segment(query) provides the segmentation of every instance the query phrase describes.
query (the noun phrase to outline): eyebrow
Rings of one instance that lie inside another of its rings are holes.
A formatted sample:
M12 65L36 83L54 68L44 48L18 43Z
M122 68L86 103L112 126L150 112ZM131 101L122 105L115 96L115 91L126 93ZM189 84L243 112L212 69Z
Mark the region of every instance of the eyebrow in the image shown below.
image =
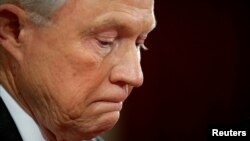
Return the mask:
M128 28L126 24L122 23L119 21L112 19L106 19L108 20L101 21L96 23L90 27L91 28L89 29L94 31L99 29L100 30L103 28L113 28L120 29L120 30Z
M98 31L107 29L108 28L115 28L117 30L130 32L126 30L129 29L134 29L135 31L134 25L131 25L126 22L128 21L121 21L114 18L108 18L110 19L106 19L99 21L98 21L95 23L89 26L91 27L87 28L87 32L86 30L85 33L90 34L92 34ZM156 21L154 20L151 26L152 27L149 27L145 33L147 33L147 34L153 30L156 26Z

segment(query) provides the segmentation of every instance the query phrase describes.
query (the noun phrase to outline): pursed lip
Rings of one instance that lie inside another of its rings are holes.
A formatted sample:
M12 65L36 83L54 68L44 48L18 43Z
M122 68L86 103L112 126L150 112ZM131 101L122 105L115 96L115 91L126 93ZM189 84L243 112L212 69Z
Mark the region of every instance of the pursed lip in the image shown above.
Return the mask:
M132 87L130 87L127 85L126 85L122 87L114 87L112 90L111 88L106 91L103 91L103 93L97 92L100 94L98 95L93 96L94 99L91 100L90 98L90 104L89 102L88 107L90 107L91 111L99 113L103 113L117 111L121 111L123 104L123 103L129 95L132 89Z
M94 101L95 102L100 102L115 103L120 103L125 101L129 95L130 91L129 93L128 87L124 87L118 92L119 91L114 92L113 90L113 93L105 95L106 96L101 97Z
M94 102L98 102L111 103L123 103L126 99L128 96L128 94L118 93L120 94L114 93L116 94L110 94L109 96L100 98L100 99L94 101Z
M117 102L103 101L96 101L95 103L99 105L109 111L121 111L123 104L123 102Z

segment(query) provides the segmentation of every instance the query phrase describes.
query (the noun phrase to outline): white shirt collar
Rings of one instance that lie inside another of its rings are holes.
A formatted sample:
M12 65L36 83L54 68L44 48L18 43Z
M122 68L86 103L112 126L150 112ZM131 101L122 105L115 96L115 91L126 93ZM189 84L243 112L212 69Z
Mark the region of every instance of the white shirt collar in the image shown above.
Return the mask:
M24 141L45 141L44 137L43 137L39 128L36 122L29 116L18 104L8 93L0 84L0 96L5 104L16 125L21 136L23 140Z

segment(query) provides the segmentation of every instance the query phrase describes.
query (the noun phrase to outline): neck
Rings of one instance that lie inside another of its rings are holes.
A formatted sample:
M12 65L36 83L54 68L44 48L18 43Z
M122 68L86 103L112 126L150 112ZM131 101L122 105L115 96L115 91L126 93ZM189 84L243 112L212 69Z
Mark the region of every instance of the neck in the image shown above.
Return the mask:
M11 96L28 114L32 116L32 115L28 107L28 106L22 96L18 90L16 86L15 79L14 67L11 67L13 63L5 63L4 66L2 64L0 71L0 83Z

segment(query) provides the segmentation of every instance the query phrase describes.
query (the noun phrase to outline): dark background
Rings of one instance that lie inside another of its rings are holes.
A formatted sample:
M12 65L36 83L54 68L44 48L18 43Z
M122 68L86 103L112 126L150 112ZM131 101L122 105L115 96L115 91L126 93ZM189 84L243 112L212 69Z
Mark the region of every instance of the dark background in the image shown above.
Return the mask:
M208 131L211 125L216 125L221 126L238 124L245 121L250 115L249 73L249 56L248 45L249 39L247 38L249 26L249 7L248 3L237 0L155 0L155 10L158 26L151 34L146 44L150 50L142 53L142 65L144 72L145 80L144 84L141 88L135 89L124 105L124 109L121 114L120 124L121 136L119 141L206 141L208 137Z

